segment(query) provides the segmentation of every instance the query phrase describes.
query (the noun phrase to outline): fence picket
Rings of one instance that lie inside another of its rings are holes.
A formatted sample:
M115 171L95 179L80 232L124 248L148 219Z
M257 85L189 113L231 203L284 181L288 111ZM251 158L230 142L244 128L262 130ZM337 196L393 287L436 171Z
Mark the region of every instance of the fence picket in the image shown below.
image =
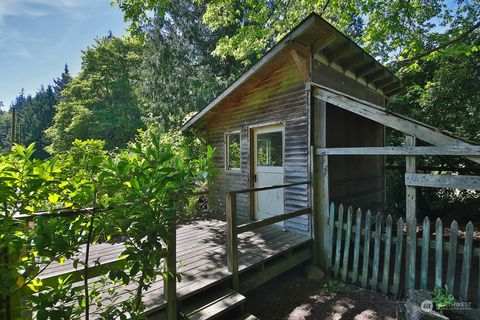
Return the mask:
M351 235L352 223L353 208L351 206L348 208L347 221L347 227L345 237L345 242L343 260L343 264L341 273L342 277L342 281L346 282L348 273L348 264L350 245L350 239Z
M460 285L460 296L459 294L460 301L466 301L468 293L469 278L471 269L472 247L473 238L473 234L474 228L471 220L466 227L466 231L464 249L463 256L462 271Z
M371 222L371 214L370 210L368 210L366 216L365 230L364 249L363 260L362 277L361 284L363 288L366 288L367 284L368 276L368 270L370 246Z
M377 290L378 280L379 267L380 261L379 262L382 228L382 217L380 213L377 213L376 220L375 229L374 252L373 266L372 275L372 290L375 291Z
M480 275L478 278L478 285L477 300L477 309L479 309L480 311ZM480 265L480 256L479 258L479 267Z
M330 206L330 213L328 221L329 235L328 233L329 239L328 237L329 244L328 242L329 248L328 247L327 265L330 271L333 265L333 239L335 223L335 204L332 202Z
M407 264L407 268L408 268L406 277L407 279L407 289L415 289L415 281L416 259L416 220L414 217L411 222L410 229L407 225L407 242L409 250L408 251Z
M437 217L435 228L435 287L442 287L442 265L443 261L442 257L443 251L443 231L442 222L439 217L438 219Z
M450 231L450 235L449 250L448 257L447 274L446 281L447 291L449 294L453 294L454 284L455 272L457 256L457 246L458 228L458 224L454 219L451 224Z
M384 256L383 273L382 286L381 290L384 295L388 294L389 273L390 269L390 262L391 246L392 224L392 218L389 214L386 219L385 242Z
M399 287L401 267L402 256L403 242L403 235L404 223L402 218L398 219L397 228L396 248L395 253L395 262L393 279L392 292L395 296L397 296L399 291Z
M465 228L465 244L459 243L459 226L455 220L451 222L449 242L445 243L442 219L437 218L435 222L435 239L433 239L433 227L429 218L425 217L422 223L422 240L417 232L417 222L415 218L411 221L413 227L405 229L406 225L403 218L398 219L397 224L396 239L393 235L393 219L389 214L384 221L381 214L377 213L373 222L371 210L366 211L365 219L362 219L362 211L359 207L354 215L351 205L345 212L346 220L344 225L344 205L340 204L336 213L333 202L330 207L330 215L328 228L332 255L332 271L334 277L339 278L344 282L358 283L362 287L399 297L401 279L405 279L405 290L416 289L431 290L428 283L434 281L434 287L441 287L445 285L448 294L454 295L458 289L459 301L472 300L474 293L469 289L471 273L477 267L472 267L472 259L479 255L479 248L473 248L474 225L470 221ZM480 311L480 277L479 280L476 305ZM444 250L448 250L445 274L443 268ZM435 250L434 266L431 266L431 250ZM430 278L429 266L435 269L434 279ZM461 258L461 276L455 274L458 270ZM421 249L421 256L417 262L417 251ZM392 242L395 242L395 254L393 254ZM339 216L335 223L335 215ZM362 253L362 258L360 267L360 257ZM420 275L415 275L418 269ZM374 223L375 229L371 230ZM401 267L404 262L406 267ZM353 262L350 256L353 255Z
M420 284L421 289L427 289L428 275L429 250L430 240L430 221L428 217L425 217L423 224L422 247L421 269Z
M356 282L358 278L358 271L359 261L360 249L361 227L361 220L362 212L360 208L359 208L356 213L355 237L354 246L353 268L352 273L352 283L356 283Z
M340 203L338 211L338 215L336 245L335 265L334 266L334 276L337 277L339 272L340 265L341 247L342 242L343 224L343 205L341 204Z

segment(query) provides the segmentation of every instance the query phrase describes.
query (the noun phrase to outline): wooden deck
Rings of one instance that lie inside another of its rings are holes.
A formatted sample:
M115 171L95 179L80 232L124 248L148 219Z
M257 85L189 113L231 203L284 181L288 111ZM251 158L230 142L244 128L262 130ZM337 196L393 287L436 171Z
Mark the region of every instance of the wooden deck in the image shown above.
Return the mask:
M225 222L214 220L192 223L178 228L177 235L177 256L178 270L182 276L182 280L177 286L177 294L179 302L197 293L220 283L228 283L231 276L227 269L226 256L226 226ZM239 235L239 256L240 274L247 275L250 270L265 268L265 264L283 255L289 256L293 250L309 243L310 237L283 230L274 226L267 226L252 232L247 232ZM163 288L163 280L159 278L144 295L143 299L146 307L146 313L151 314L164 308L166 304ZM92 264L98 259L101 264L115 261L123 250L123 244L99 244L91 247L90 260ZM46 277L62 274L75 270L71 260L61 264L57 263L50 265L42 276ZM116 290L121 294L113 300L109 300L108 294L104 297L105 303L119 303L128 297L128 292L134 290L135 283L124 287L120 286ZM309 258L309 254L304 253L298 263L302 262ZM108 288L101 288L106 292Z

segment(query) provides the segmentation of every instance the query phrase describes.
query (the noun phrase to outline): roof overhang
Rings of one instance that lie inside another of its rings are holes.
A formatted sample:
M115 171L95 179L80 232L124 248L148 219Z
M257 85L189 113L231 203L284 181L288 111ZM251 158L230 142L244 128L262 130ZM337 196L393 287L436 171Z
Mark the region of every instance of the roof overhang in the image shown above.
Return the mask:
M306 18L273 47L253 66L229 86L207 106L191 118L183 125L182 130L186 130L208 114L216 106L239 88L258 74L268 69L274 59L284 53L290 48L301 48L318 61L329 66L384 96L389 98L402 90L403 86L400 80L391 72L355 43L326 21L313 12Z

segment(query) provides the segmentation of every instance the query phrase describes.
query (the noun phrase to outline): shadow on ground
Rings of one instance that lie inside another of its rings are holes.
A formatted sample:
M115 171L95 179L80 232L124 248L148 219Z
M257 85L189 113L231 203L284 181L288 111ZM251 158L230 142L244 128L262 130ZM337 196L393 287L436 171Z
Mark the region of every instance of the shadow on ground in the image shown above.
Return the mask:
M376 293L354 287L340 285L335 282L325 280L319 281L308 280L305 276L305 267L301 266L263 285L247 294L247 311L262 320L278 320L282 319L295 320L347 320L351 319L360 320L390 320L397 319L397 305L395 301L384 297Z

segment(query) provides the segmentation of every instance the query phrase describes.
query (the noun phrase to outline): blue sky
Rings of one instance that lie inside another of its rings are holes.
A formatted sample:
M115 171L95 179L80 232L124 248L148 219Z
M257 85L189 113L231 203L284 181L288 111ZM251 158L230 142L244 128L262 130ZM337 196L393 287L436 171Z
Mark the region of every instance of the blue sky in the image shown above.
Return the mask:
M27 94L34 94L42 84L47 85L53 83L53 79L59 76L63 70L64 64L68 63L71 74L76 75L80 69L81 57L81 51L93 43L95 37L106 35L110 30L115 35L123 35L126 25L123 21L122 13L119 8L110 6L111 0L0 0L0 99L7 108L23 87Z

